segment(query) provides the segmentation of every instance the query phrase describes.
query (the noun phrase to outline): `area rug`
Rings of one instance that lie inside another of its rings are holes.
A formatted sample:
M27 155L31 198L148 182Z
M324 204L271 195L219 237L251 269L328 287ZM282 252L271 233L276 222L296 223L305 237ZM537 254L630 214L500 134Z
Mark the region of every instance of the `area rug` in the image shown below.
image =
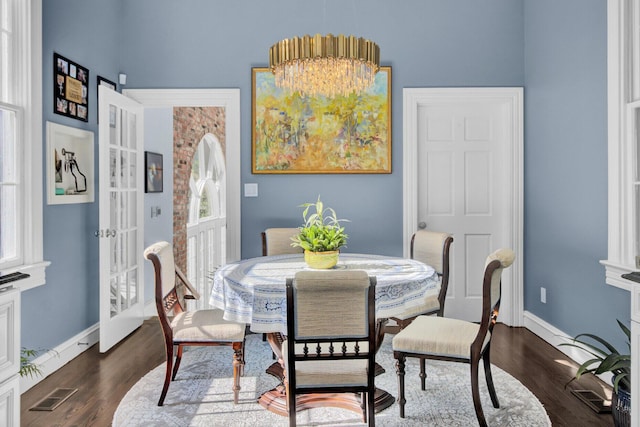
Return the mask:
M186 351L176 379L170 385L164 406L158 408L157 403L164 379L165 365L161 365L151 371L131 388L120 403L113 417L113 427L148 426L160 427L165 426L288 426L287 418L267 411L256 402L260 394L278 385L278 380L264 371L273 362L269 345L261 340L261 335L247 335L245 375L241 380L240 402L233 405L231 357L231 349L222 347L199 347ZM427 363L427 387L425 391L420 390L419 367L416 359L407 359L405 380L406 394L405 418L401 420L397 402L376 415L376 425L381 426L421 426L465 427L477 425L471 394L469 364L434 362ZM494 382L501 407L496 409L492 407L481 366L480 377L482 404L488 424L493 427L506 426L520 426L524 427L551 426L547 413L536 397L517 380L494 365L492 369ZM337 408L315 408L297 413L298 426L363 426L361 415L348 410ZM387 372L376 377L376 385L397 397L397 380L391 346L392 335L387 335L375 359Z

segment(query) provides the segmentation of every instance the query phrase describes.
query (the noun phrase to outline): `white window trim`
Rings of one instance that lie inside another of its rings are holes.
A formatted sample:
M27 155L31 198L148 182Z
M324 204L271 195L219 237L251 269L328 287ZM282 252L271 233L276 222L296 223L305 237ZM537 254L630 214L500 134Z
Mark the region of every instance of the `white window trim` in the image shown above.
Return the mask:
M29 274L29 278L16 281L11 284L23 291L45 284L45 268L51 263L43 260L43 221L42 156L43 148L42 103L42 0L31 0L24 3L23 20L30 16L30 35L26 41L24 49L19 49L20 55L29 55L21 57L20 61L26 65L27 72L20 76L24 79L21 86L26 88L26 102L23 113L24 125L22 131L24 145L23 158L29 159L30 163L24 162L25 167L23 171L22 180L26 196L23 201L23 231L22 235L24 264L2 270L3 275L18 271Z
M633 64L640 60L632 57L633 31L638 32L638 22L634 24L630 13L632 1L638 9L638 0L608 0L608 47L608 255L608 259L600 261L606 268L606 283L610 285L631 291L634 283L620 276L623 274L638 270L635 265L635 234L636 225L634 200L632 183L635 170L636 149L629 127L631 123L629 119L630 103L633 97L632 91L633 85L638 86L638 81L633 81Z

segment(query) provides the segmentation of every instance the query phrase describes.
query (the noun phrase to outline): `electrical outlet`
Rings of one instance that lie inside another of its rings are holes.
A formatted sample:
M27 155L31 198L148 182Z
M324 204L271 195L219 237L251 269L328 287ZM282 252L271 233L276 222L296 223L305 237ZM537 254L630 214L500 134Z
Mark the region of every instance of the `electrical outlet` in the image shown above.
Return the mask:
M546 289L545 287L541 287L540 290L540 300L542 303L546 303Z

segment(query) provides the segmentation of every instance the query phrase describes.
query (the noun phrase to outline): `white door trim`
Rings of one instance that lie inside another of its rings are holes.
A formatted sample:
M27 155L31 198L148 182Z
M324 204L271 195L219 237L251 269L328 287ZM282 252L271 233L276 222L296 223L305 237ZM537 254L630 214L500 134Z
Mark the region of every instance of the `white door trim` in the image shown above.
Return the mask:
M141 103L145 107L168 107L185 106L224 107L226 111L226 148L227 168L226 172L227 184L226 198L227 206L227 262L240 261L241 253L241 198L240 155L240 89L125 89L123 94L132 98Z
M403 152L403 245L405 257L409 255L410 236L417 230L418 216L418 111L419 107L437 102L473 99L502 99L510 106L512 119L511 132L513 142L510 175L514 178L512 182L505 182L504 194L510 195L510 219L509 239L511 248L516 252L517 258L511 268L506 270L503 274L511 274L512 292L503 292L503 300L501 306L500 321L511 326L522 326L524 321L523 294L523 169L523 89L519 87L497 87L495 88L403 88L403 133L404 137Z

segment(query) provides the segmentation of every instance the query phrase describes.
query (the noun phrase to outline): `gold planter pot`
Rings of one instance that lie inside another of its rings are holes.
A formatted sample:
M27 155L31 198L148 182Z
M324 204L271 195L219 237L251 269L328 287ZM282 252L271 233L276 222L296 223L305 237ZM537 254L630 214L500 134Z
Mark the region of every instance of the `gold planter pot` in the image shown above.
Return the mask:
M339 255L339 251L312 252L305 249L304 256L305 261L310 268L319 269L329 269L333 267L337 264Z

